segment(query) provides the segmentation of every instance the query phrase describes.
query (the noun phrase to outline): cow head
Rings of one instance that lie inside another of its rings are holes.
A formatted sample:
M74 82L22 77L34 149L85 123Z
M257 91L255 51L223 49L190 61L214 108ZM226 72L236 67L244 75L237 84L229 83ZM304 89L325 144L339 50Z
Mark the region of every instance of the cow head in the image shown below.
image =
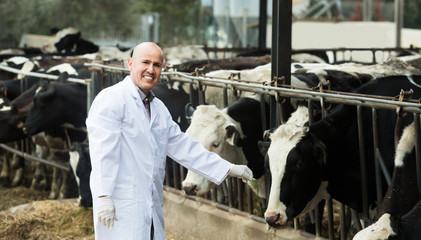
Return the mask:
M34 99L33 105L29 112L30 117L27 118L25 123L24 130L28 135L32 135L37 133L42 130L38 128L34 128L35 124L40 124L38 119L42 118L42 112L51 112L51 118L54 114L54 111L48 111L46 108L48 107L46 103L52 100L55 94L55 89L47 83L43 83L36 91ZM43 121L42 126L47 126L52 123L44 122Z
M26 136L20 127L24 120L25 120L26 114L21 112L17 112L17 111L14 107L8 106L2 106L0 109L0 142L3 143L20 140L20 139L24 139Z
M222 110L213 105L203 105L197 107L193 114L190 125L186 132L193 139L201 143L208 150L216 153L223 158L235 164L246 164L246 160L241 148L242 132L237 123L228 116L226 109ZM182 184L186 193L190 195L202 195L206 193L215 186L215 184L203 177L189 170L186 177Z
M284 225L293 218L314 208L319 201L327 196L318 193L325 189L325 185L323 181L323 173L325 165L325 147L323 143L311 134L308 127L298 126L287 122L270 135L271 143L267 153L269 157L269 162L272 180L269 200L267 210L265 214L266 222L273 227L279 227Z

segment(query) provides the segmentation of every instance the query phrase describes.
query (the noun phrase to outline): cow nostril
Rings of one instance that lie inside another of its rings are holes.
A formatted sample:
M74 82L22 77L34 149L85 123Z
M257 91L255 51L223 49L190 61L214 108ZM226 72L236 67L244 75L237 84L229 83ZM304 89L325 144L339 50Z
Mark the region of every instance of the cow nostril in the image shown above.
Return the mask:
M191 195L195 196L196 194L196 190L197 186L195 185L191 185L193 186L187 186L183 187L183 189L187 195Z
M269 216L265 218L266 222L272 227L279 227L280 225L278 221L280 218L280 214L277 214L273 216Z

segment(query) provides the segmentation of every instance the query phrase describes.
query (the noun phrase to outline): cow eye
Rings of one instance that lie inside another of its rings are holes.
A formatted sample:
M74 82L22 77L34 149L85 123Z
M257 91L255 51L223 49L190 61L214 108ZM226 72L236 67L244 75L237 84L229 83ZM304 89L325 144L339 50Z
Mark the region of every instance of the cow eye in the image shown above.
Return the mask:
M302 169L303 163L302 161L301 161L297 161L296 166L296 168L300 169L301 167Z
M212 142L211 149L212 150L219 147L220 143L218 142L214 142L213 144Z

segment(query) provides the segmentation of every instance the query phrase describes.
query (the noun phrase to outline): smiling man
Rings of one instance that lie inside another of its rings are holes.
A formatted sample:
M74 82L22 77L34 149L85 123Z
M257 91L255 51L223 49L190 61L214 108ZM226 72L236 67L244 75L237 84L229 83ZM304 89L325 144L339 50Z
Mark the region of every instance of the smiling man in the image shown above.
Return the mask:
M86 123L88 131L92 169L90 183L93 200L95 239L155 239L164 240L165 236L163 212L163 186L166 156L170 157L185 167L196 172L219 185L228 176L240 177L244 181L252 179L252 172L246 165L235 165L221 158L216 154L207 150L198 142L194 141L186 134L181 131L179 127L172 119L168 110L160 100L154 97L152 89L159 81L163 64L163 56L161 48L154 43L144 42L135 47L132 58L128 60L130 75L120 82L101 91L93 101Z

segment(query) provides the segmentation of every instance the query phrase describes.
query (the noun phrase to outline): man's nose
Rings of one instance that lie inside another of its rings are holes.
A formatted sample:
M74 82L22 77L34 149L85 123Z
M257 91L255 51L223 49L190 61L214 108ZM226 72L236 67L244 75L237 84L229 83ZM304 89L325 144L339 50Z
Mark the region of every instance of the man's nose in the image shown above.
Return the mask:
M147 67L147 71L150 72L154 72L154 68L153 64L151 64Z

